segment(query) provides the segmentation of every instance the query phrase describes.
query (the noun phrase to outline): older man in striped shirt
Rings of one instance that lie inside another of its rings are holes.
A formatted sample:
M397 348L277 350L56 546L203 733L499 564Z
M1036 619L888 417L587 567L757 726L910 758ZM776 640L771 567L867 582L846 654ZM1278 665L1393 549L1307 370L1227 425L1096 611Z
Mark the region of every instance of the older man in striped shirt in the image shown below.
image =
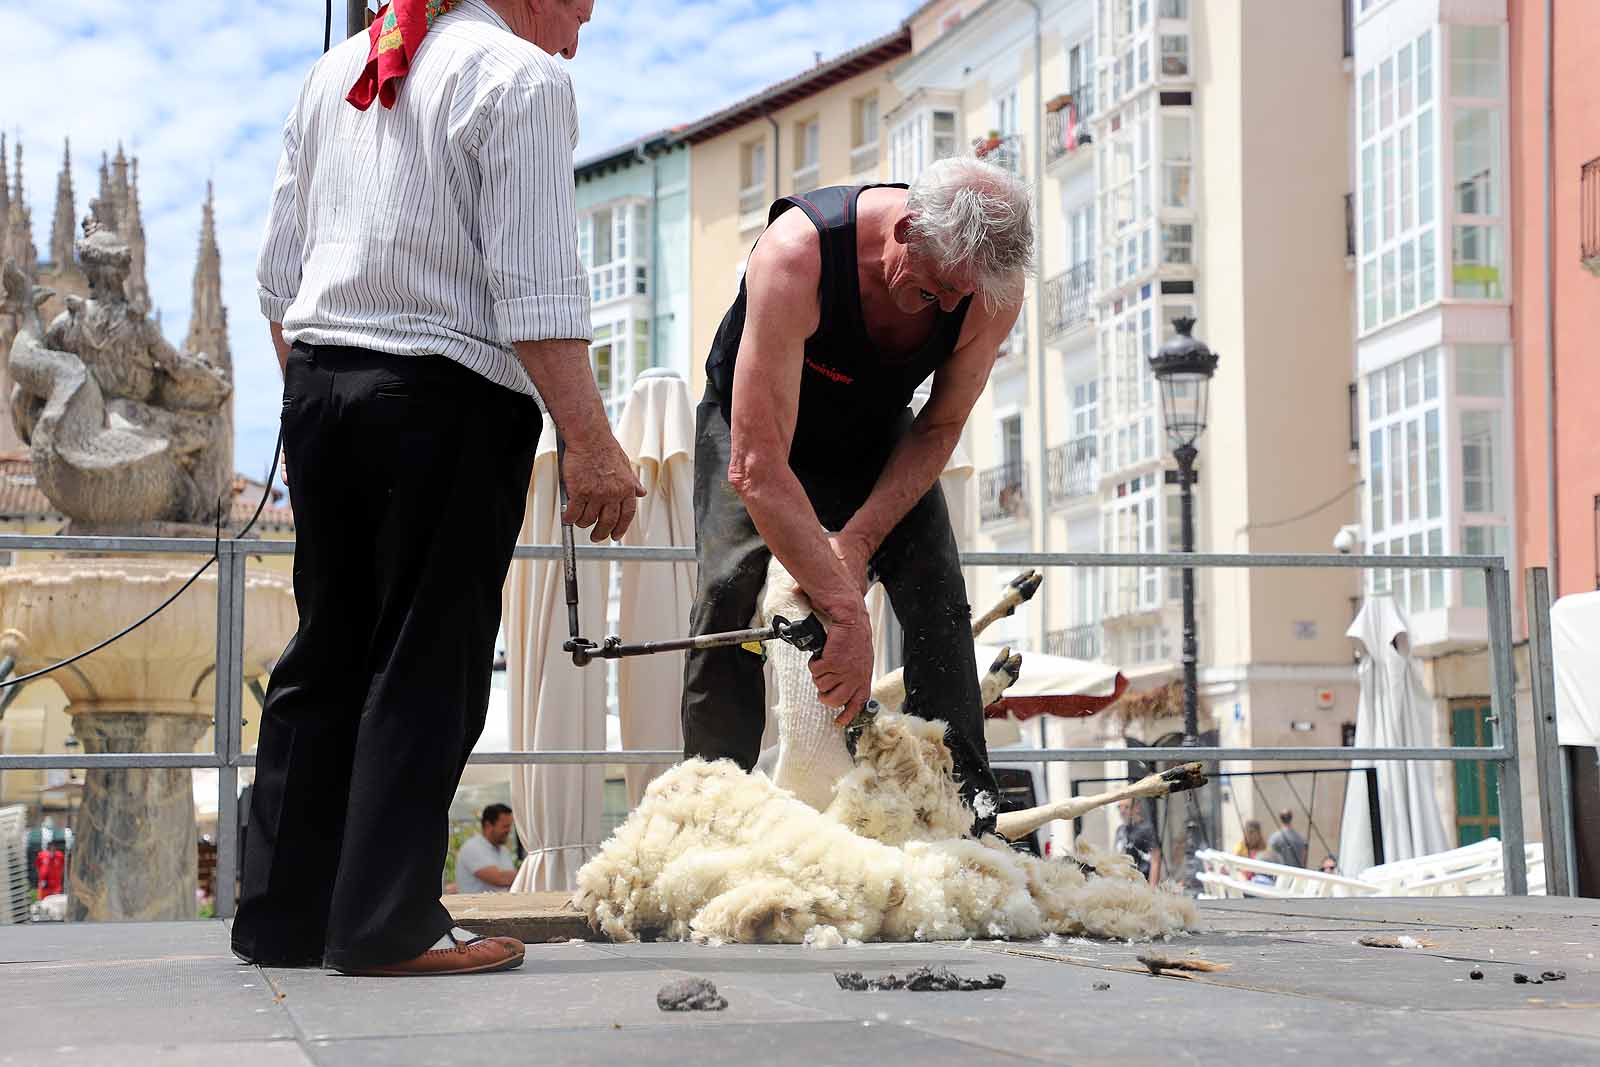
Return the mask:
M317 963L356 974L456 973L504 969L521 963L524 946L508 938L476 939L454 928L437 892L447 845L446 809L484 721L501 591L521 522L544 403L567 443L568 516L599 540L624 534L642 491L610 430L589 366L589 285L576 248L572 158L578 127L570 80L554 57L572 58L593 0L413 0L401 21L338 45L313 68L288 119L258 271L260 298L284 373L282 440L299 536L293 570L300 628L274 669L264 710L234 951L248 961L278 965ZM406 17L427 36L406 42L399 93L386 85L383 107L351 106L381 49L392 49Z

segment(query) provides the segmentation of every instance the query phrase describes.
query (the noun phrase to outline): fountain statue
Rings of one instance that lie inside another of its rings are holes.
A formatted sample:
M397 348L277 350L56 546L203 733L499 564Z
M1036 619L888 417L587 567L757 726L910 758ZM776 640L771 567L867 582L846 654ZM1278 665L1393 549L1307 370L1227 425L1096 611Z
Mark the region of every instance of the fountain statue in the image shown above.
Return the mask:
M9 353L12 419L30 454L39 487L68 521L66 533L132 536L213 536L232 510L232 374L228 357L176 350L126 293L131 260L129 246L95 211L74 246L89 292L65 297L63 310L45 325L38 310L55 294L34 285L15 262L4 263L4 309L18 326ZM75 734L89 752L191 752L212 723L216 636L216 572L211 570L148 623L108 647L50 676L66 694ZM70 869L68 919L176 919L196 916L196 830L189 769L91 769L87 774ZM143 615L177 591L199 564L185 557L78 553L8 568L0 576L0 653L15 656L19 673L39 669L72 655ZM296 617L287 578L258 567L248 578L244 678L263 675L293 631Z

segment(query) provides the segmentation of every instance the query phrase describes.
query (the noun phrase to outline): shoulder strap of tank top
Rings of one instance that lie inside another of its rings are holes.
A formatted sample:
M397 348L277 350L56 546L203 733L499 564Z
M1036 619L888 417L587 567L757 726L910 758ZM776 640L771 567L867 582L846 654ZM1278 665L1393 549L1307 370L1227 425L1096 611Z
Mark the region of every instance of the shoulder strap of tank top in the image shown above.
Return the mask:
M818 292L819 306L818 334L823 332L833 320L837 303L836 292L845 279L851 278L853 248L850 239L853 229L850 224L855 188L835 186L789 195L774 203L769 216L769 225L789 206L797 207L808 217L818 231L821 267Z

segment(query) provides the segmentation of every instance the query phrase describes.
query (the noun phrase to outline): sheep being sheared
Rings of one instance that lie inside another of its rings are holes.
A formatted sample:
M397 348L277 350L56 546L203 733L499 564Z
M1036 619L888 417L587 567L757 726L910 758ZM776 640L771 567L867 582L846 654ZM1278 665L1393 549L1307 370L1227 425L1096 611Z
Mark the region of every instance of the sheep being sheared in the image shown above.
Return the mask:
M1190 928L1197 916L1191 900L1149 887L1126 858L1080 848L1076 861L1049 861L1015 851L998 837L967 839L974 814L962 804L942 724L895 712L881 712L861 730L852 759L831 711L820 703L801 652L776 642L769 646L779 685L779 730L783 745L775 782L760 772L747 774L731 761L688 760L654 780L637 808L578 874L575 904L612 940L631 941L647 931L678 939L829 944L848 939L891 941L980 937L1035 937L1048 933L1148 939ZM773 569L763 601L763 616L803 617L810 610L780 567ZM1015 819L1000 823L1013 837L1032 831L1061 806L1007 814L1033 822L1025 831ZM1160 795L1173 787L1153 777L1113 796L1083 800L1107 803L1117 795ZM1007 662L987 680L992 687L1017 668Z

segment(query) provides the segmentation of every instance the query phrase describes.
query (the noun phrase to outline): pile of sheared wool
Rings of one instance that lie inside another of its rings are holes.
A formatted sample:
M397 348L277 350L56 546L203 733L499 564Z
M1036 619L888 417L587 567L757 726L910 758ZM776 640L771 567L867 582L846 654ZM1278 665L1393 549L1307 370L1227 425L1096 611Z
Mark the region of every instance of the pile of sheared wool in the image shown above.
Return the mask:
M1017 852L998 837L962 838L972 822L953 781L942 725L906 715L883 714L864 731L857 747L855 768L839 781L828 809L820 812L759 773L747 774L730 761L688 760L654 780L642 802L578 874L575 902L594 926L615 941L633 941L646 931L681 940L823 944L845 939L899 941L984 937L1035 938L1052 932L1143 940L1179 932L1196 923L1196 908L1187 898L1150 887L1125 857L1082 851L1077 857L1093 874L1072 860L1045 860Z

